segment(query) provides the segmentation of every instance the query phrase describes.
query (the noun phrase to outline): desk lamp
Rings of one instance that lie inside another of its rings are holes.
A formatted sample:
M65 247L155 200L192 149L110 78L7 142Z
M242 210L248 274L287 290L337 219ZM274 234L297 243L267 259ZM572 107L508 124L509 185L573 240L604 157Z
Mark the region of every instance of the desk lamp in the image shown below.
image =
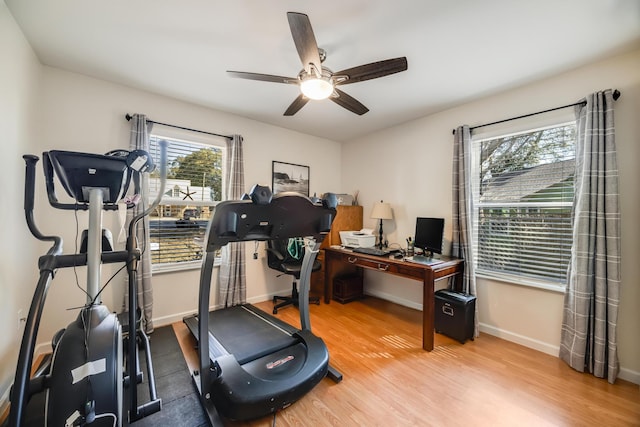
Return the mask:
M389 203L386 203L382 201L375 203L371 214L371 218L380 220L379 227L379 244L378 246L381 250L383 247L383 220L387 219L392 219L392 211Z

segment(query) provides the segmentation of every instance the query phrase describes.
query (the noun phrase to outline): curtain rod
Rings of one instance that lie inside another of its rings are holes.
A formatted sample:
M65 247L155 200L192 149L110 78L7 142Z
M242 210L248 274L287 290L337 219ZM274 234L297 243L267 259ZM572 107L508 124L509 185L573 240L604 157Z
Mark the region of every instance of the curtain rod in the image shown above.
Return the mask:
M567 108L579 105L586 105L586 101L583 101L575 103L566 105L545 110L528 114L510 118L502 120L470 127L470 131L479 128L489 126L506 122L523 118L525 118L549 112ZM616 100L621 96L621 92L616 89L613 93L613 99ZM453 128L453 135L457 131Z
M195 129L179 126L165 123L154 121L147 119L146 122L149 123L156 124L164 126L176 128L189 131L201 133L215 136L222 137L228 139L233 139L233 136L223 135L219 134ZM126 121L130 121L133 116L128 113L125 115Z

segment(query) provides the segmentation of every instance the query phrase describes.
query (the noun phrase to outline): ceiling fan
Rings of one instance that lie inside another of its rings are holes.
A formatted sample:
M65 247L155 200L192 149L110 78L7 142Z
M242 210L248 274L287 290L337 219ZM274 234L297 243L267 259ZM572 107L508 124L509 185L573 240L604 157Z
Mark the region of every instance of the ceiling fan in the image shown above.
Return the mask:
M280 76L238 71L226 71L230 76L252 80L299 85L302 92L285 111L284 116L292 116L302 108L311 99L329 99L346 109L361 116L370 110L354 98L337 88L337 86L354 83L381 77L407 70L407 62L406 57L402 57L375 62L343 70L335 73L322 65L326 57L326 52L322 49L318 48L310 21L306 14L294 12L288 12L287 17L294 42L303 66L297 77L284 77Z

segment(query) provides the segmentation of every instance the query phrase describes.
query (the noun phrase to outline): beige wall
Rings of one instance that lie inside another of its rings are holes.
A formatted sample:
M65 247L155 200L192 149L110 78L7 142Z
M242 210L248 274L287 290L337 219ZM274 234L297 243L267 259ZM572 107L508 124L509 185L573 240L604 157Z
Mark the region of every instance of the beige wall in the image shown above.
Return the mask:
M35 264L34 251L34 241L24 224L23 198L24 164L20 156L29 150L30 143L34 140L37 123L35 119L41 67L6 6L3 0L0 4L0 49L3 59L0 69L0 143L2 147L0 162L4 184L2 192L5 208L0 209L0 226L3 234L0 240L0 312L0 323L3 327L3 331L0 335L0 414L4 410L7 401L9 386L12 383L22 328L18 320L18 310L23 309L22 315L26 315L26 309L30 301L36 277L32 269Z
M637 186L640 181L640 139L640 51L589 65L561 75L404 124L345 144L342 151L343 187L352 191L358 188L365 211L365 226L376 227L375 221L368 218L373 202L380 199L390 202L394 209L395 221L387 221L384 227L390 242L402 242L414 232L416 216L438 216L446 218L445 239L449 250L451 234L451 197L452 129L462 124L477 125L572 103L597 90L617 87L623 95L615 104L616 136L619 162L622 223L622 292L618 325L619 355L622 368L621 377L640 383L640 342L637 331L640 324L640 289L638 285L640 248L640 199ZM556 355L559 347L563 297L561 293L483 279L478 279L478 296L481 330ZM422 305L422 292L418 282L367 272L365 291L419 309ZM537 126L550 119L546 116L538 116L528 121L512 122L501 129L483 129L484 134L528 125ZM366 167L356 169L348 167L356 162L361 165L366 158ZM555 113L566 118L571 110Z

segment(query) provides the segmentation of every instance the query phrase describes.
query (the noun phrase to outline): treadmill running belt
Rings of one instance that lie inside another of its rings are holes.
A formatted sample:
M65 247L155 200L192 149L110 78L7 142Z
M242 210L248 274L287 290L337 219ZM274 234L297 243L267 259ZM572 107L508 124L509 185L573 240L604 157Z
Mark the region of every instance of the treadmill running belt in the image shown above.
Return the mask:
M209 330L228 352L234 356L240 365L295 344L298 340L242 306L235 306L224 309L209 312Z

